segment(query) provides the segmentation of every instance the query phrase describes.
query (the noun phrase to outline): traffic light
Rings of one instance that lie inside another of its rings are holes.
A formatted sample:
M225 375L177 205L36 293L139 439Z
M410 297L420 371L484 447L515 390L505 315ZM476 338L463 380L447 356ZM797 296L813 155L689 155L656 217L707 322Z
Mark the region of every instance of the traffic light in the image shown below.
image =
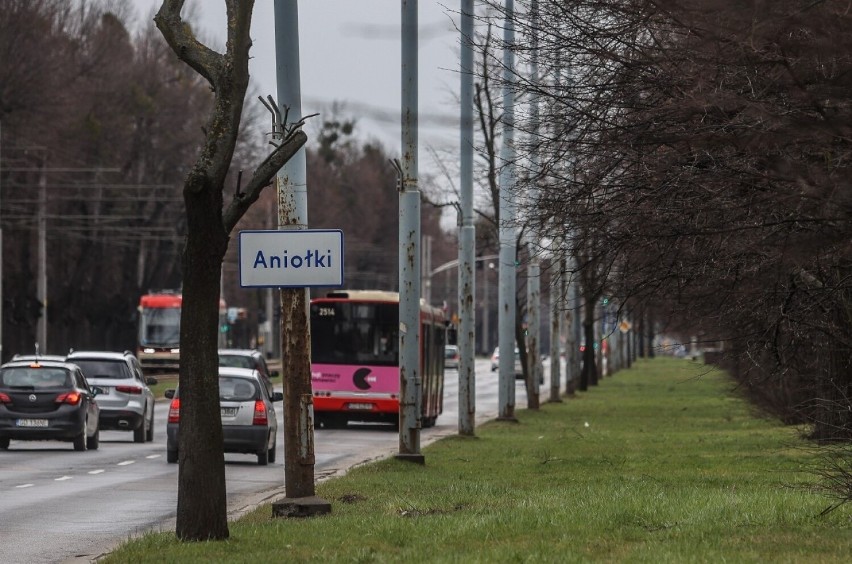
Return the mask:
M609 301L609 298L607 297L603 297L602 299L602 303L603 305L607 305Z
M228 323L224 323L220 325L220 332L223 333L223 334L228 332L230 328L230 326Z

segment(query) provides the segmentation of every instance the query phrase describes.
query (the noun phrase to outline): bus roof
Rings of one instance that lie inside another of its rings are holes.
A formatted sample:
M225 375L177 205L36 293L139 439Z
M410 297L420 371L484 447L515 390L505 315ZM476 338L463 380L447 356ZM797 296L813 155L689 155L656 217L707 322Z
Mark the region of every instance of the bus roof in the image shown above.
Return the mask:
M399 294L396 292L377 290L336 290L328 293L322 297L316 298L317 300L328 299L339 299L355 301L395 302L399 302Z
M140 307L157 308L177 308L181 307L182 301L182 296L179 294L146 294L141 297L140 302Z

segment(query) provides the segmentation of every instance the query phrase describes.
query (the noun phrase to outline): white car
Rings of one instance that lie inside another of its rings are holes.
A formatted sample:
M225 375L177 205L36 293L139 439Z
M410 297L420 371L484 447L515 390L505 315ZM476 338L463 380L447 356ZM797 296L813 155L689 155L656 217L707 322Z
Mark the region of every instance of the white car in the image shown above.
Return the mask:
M273 403L283 401L283 393L274 391L270 396L258 370L243 368L219 367L219 396L224 446L224 452L256 455L258 464L265 465L275 462L278 422ZM181 414L179 388L175 390L166 390L165 396L171 400L167 424L167 463L178 463L180 446L178 434Z
M459 369L460 354L458 346L454 345L445 345L445 359L444 364L445 368Z
M520 357L519 350L515 347L514 354L514 369L516 378L523 378L523 370ZM491 371L493 372L498 370L499 366L499 347L495 347L494 351L491 357Z

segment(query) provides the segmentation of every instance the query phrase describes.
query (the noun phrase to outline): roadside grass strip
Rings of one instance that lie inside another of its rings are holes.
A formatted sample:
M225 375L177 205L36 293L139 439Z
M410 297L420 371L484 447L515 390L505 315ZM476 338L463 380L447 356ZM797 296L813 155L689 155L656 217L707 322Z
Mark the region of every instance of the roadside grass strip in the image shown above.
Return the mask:
M126 543L102 562L636 562L659 563L710 562L848 562L852 553L852 508L845 506L821 516L832 501L816 491L814 474L809 471L817 457L798 429L761 416L737 394L726 374L688 360L661 358L642 361L561 404L544 404L539 411L518 410L518 423L492 421L478 428L476 438L453 436L424 448L425 466L390 459L355 468L346 475L320 483L316 494L332 503L331 515L301 520L272 519L269 504L230 524L231 539L223 542L179 543L172 532L149 534Z

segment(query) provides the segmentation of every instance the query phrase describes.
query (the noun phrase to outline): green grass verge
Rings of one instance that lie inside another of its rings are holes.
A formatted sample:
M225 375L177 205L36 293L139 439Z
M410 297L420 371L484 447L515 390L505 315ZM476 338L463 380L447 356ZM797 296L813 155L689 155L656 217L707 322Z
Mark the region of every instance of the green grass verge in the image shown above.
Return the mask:
M820 517L830 501L808 487L814 478L807 470L816 459L795 430L755 414L734 392L725 374L685 360L663 358L640 362L565 403L546 404L538 411L519 410L518 423L492 422L478 428L476 438L451 437L423 449L426 466L391 459L353 469L348 475L319 484L316 493L332 503L331 515L303 520L273 519L268 504L230 525L231 538L225 542L179 543L171 532L145 535L122 546L102 562L588 562L848 562L852 553L852 512L847 506Z
M157 384L149 385L149 387L154 395L155 399L164 399L164 394L167 389L173 389L177 388L178 382L178 374L166 375L156 374L152 376L157 379Z

